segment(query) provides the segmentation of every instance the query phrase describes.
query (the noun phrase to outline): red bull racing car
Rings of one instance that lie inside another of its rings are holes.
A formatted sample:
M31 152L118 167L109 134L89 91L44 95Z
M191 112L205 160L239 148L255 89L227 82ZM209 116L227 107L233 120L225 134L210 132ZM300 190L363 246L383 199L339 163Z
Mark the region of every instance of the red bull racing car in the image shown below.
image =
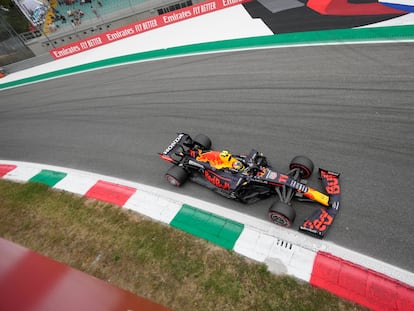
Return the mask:
M273 196L279 198L269 207L268 216L271 222L281 226L290 227L293 223L297 214L291 204L293 199L303 201L319 203L319 207L300 225L299 230L319 238L323 238L330 227L339 209L341 187L339 181L339 173L323 169L319 169L320 178L326 193L317 190L307 185L307 180L311 175L314 169L314 164L310 159L304 156L295 156L289 164L289 171L284 173L274 170L269 164L266 157L261 153L253 149L247 155L234 155L225 150L218 151L211 149L212 144L210 138L202 133L193 138L184 133L179 133L169 146L159 155L164 160L173 164L165 176L168 182L174 186L179 187L189 180L206 187L228 198L249 204Z

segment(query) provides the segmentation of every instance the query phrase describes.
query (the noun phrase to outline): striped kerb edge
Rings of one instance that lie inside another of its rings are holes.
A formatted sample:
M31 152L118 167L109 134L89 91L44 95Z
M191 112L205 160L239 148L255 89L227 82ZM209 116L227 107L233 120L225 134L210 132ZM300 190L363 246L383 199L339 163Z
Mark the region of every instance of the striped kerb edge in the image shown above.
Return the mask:
M45 184L51 187L55 186L58 182L65 178L67 174L62 172L58 172L50 170L44 170L46 169L42 170L41 171L41 172L32 177L29 181L30 182L37 182Z
M227 249L232 249L244 228L243 224L213 214L193 207L189 205L184 204L173 220L171 221L170 225L198 237L202 238Z
M17 167L16 165L0 164L0 177L2 177L7 174L11 171L15 169Z

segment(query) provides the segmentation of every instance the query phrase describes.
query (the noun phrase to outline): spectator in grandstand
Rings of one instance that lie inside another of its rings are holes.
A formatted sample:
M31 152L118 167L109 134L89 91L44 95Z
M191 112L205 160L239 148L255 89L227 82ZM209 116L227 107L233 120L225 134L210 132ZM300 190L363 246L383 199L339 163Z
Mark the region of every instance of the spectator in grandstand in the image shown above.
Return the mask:
M97 9L92 6L91 7L92 11L98 19L99 17L100 19L100 16L98 12L97 13Z
M49 28L48 26L50 32L52 33L56 31L58 27L57 26L55 23L53 23L49 24Z

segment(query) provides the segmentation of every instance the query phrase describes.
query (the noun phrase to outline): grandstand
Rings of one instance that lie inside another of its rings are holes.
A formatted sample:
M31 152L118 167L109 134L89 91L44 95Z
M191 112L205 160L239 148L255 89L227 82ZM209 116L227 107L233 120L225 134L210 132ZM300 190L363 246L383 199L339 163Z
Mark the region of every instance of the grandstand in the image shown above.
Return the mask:
M47 34L62 30L72 29L83 24L100 24L111 21L115 17L119 17L127 15L132 15L139 12L139 6L145 3L155 2L157 1L145 0L58 0L50 1L51 8L48 13L45 21L43 31ZM156 13L161 14L175 9L179 9L193 4L193 1L181 1L174 4L168 5L171 1L163 1L167 7L158 9Z
M25 42L26 46L36 55L41 55L48 52L52 48L56 48L100 33L166 13L206 1L208 0L48 0L50 7L45 17L43 26L35 31L30 31L26 33L20 34L21 39Z
M94 19L98 22L105 22L104 17L117 12L127 9L133 9L133 6L149 0L58 0L52 0L50 3L51 7L46 18L43 30L48 34L57 31L61 29L79 26L83 23L93 21Z

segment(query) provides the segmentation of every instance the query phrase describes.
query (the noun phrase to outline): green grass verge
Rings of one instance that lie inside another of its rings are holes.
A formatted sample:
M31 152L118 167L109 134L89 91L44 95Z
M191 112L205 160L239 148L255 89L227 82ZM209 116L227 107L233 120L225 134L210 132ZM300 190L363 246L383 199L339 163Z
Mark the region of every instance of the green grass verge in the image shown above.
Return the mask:
M68 193L54 190L43 184L34 182L21 184L0 180L0 236L134 293L176 310L319 310L365 310L360 306L343 300L323 290L315 288L306 283L287 276L277 276L269 273L264 265L253 262L231 251L224 249L172 227L155 222L128 210Z

